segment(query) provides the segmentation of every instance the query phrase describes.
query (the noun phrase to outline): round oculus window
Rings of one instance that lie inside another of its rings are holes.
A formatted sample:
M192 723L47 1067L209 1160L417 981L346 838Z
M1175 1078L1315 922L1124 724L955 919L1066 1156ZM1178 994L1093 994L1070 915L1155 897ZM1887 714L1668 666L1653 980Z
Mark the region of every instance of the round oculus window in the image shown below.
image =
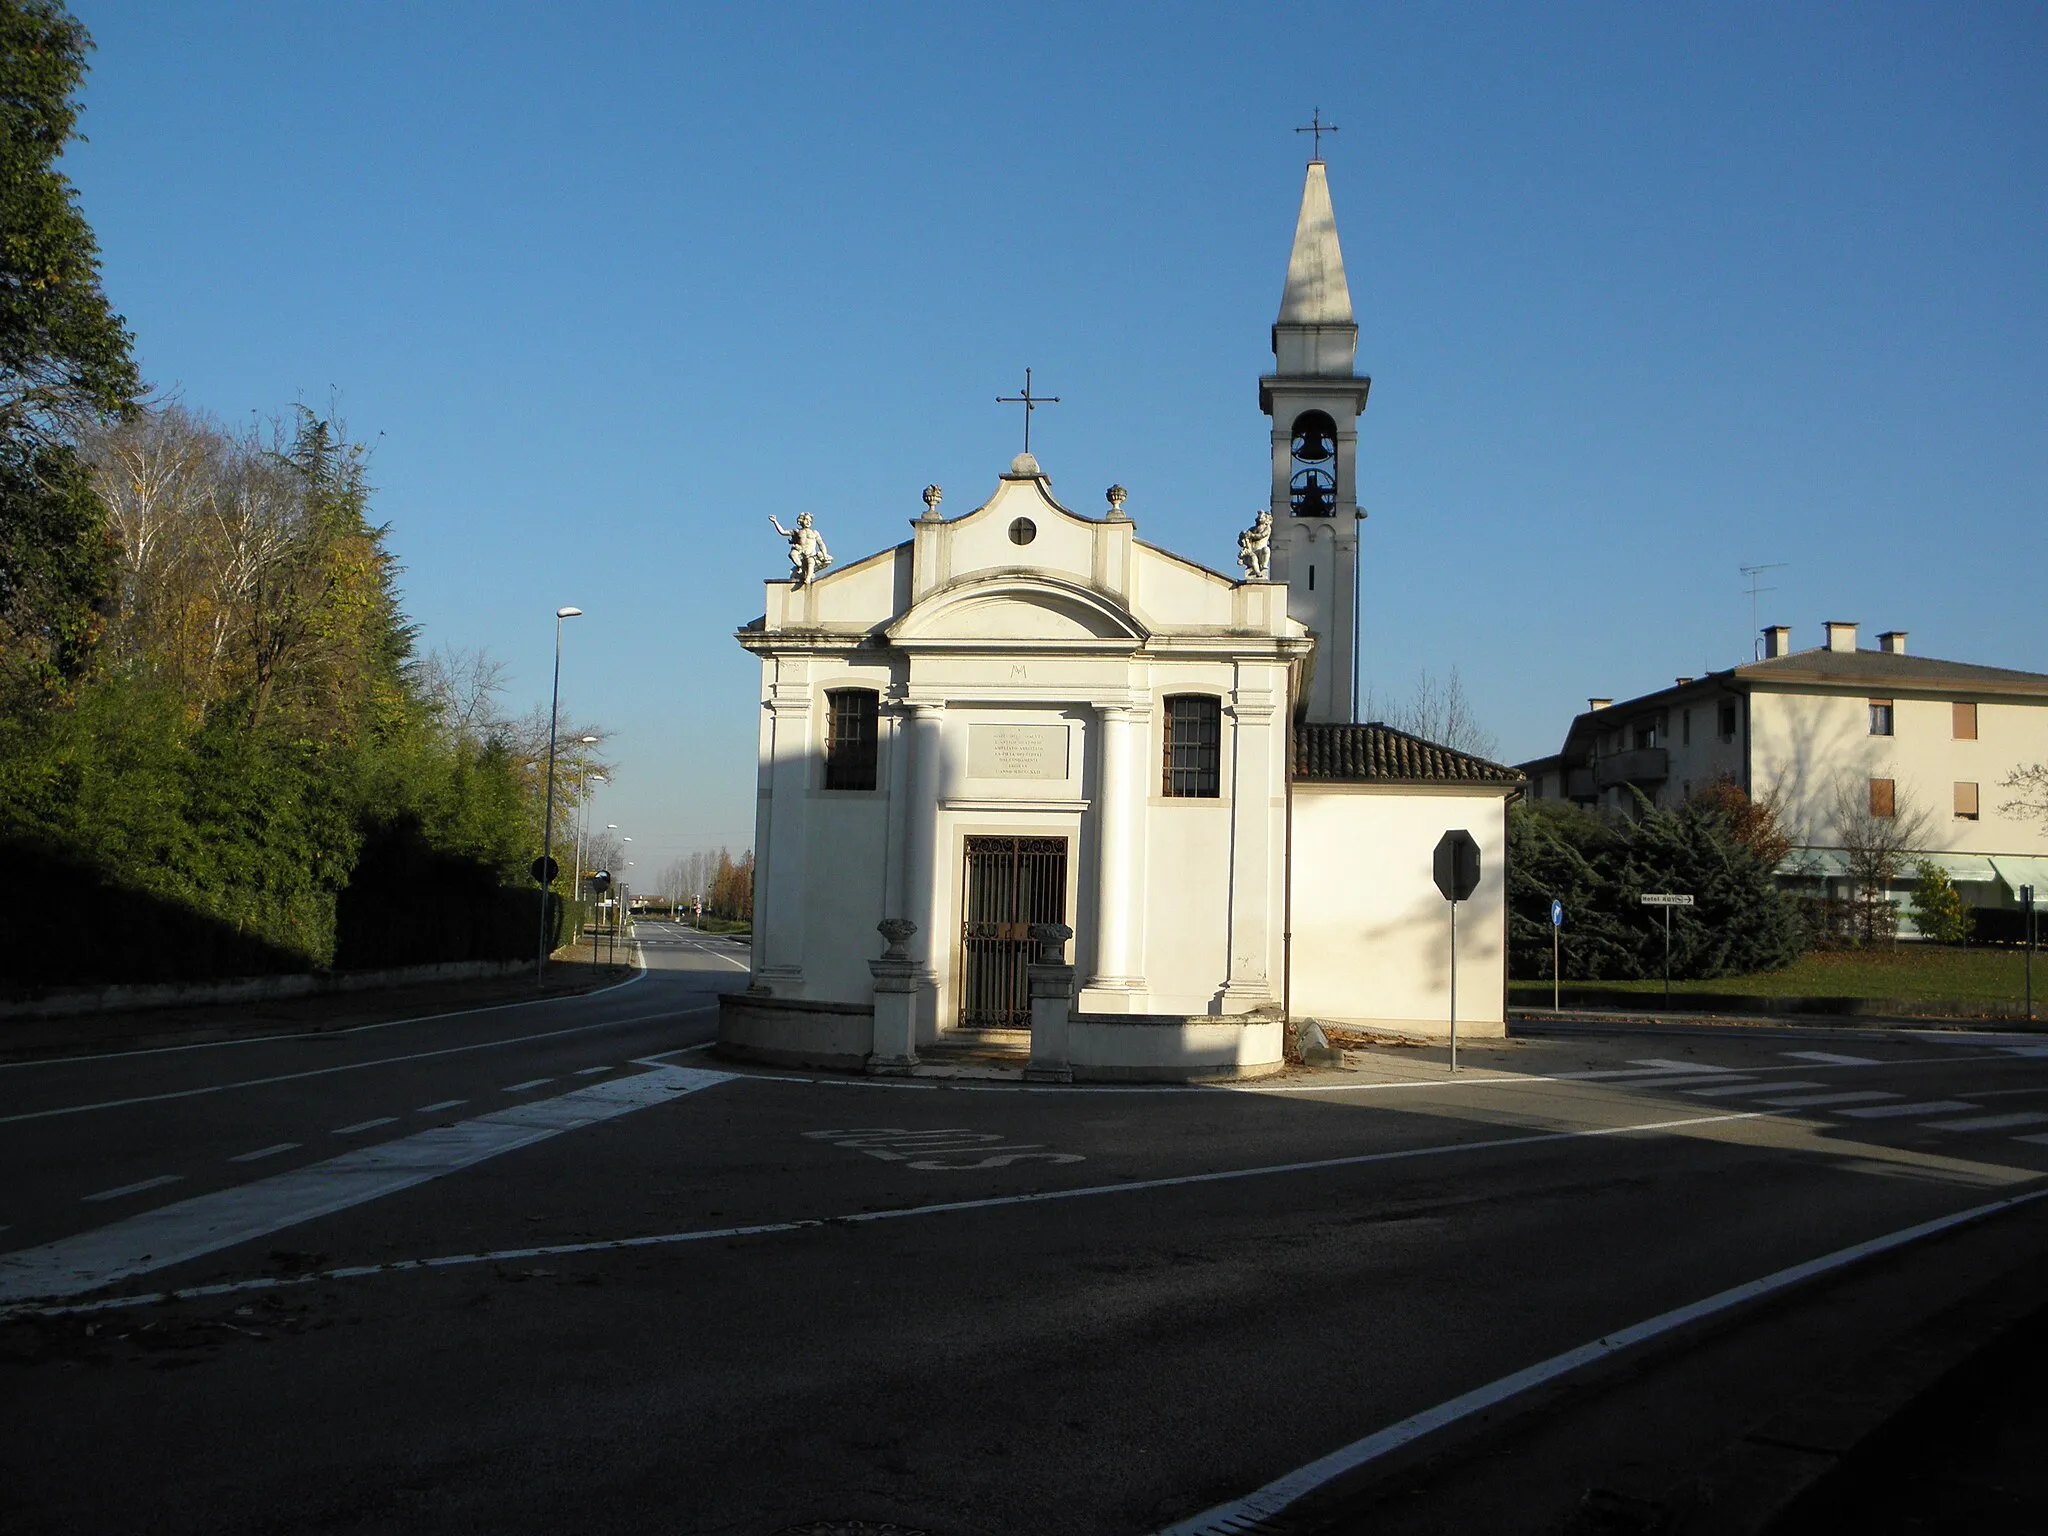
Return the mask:
M1009 525L1008 536L1013 543L1020 546L1028 545L1035 539L1037 531L1035 524L1030 518L1018 517Z

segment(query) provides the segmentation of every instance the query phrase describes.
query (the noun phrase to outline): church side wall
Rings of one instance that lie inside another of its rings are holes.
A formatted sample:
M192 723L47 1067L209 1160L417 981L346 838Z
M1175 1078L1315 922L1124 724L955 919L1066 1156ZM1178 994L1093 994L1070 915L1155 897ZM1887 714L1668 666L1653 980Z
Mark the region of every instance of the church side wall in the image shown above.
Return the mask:
M1505 942L1505 799L1499 790L1478 792L1403 786L1296 785L1294 806L1291 1010L1294 1016L1441 1035L1449 1029L1449 914L1432 878L1432 851L1446 829L1465 828L1481 846L1481 885L1458 912L1458 1009L1460 1034L1504 1034Z

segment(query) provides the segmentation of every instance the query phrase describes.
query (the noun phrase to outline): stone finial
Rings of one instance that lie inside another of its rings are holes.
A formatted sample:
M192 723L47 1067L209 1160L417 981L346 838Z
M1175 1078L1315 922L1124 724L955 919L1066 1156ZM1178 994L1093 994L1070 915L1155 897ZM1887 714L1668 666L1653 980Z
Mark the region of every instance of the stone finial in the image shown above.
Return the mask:
M882 958L892 960L905 960L909 958L904 946L918 930L917 925L911 920L899 917L882 919L877 925L877 930L888 943Z
M1029 926L1028 932L1031 939L1039 948L1037 962L1041 964L1056 965L1064 963L1065 945L1073 936L1073 929L1067 925L1056 923L1036 923Z
M1125 488L1119 484L1114 484L1106 490L1105 494L1109 509L1108 515L1111 520L1124 520L1127 516L1124 509L1128 494Z
M936 484L929 484L923 490L922 497L926 510L924 515L925 519L935 521L940 519L939 506L943 496L942 488Z

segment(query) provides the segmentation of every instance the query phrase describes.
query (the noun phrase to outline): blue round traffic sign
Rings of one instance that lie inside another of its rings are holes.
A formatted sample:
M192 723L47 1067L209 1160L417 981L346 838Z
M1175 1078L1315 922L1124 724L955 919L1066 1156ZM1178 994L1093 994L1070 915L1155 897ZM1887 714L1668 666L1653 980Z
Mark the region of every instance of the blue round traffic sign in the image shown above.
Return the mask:
M1561 927L1564 919L1564 911L1561 901L1553 899L1550 909L1550 922L1553 927Z

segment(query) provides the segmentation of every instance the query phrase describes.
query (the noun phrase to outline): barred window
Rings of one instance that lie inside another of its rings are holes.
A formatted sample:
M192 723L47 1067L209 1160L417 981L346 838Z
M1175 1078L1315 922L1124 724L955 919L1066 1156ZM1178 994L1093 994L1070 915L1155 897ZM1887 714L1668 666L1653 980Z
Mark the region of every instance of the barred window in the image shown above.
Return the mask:
M1206 695L1185 695L1166 698L1163 794L1168 797L1218 798L1220 794L1220 699Z
M825 788L835 790L875 790L877 778L877 721L878 693L868 689L845 689L827 691L829 718L827 742Z

